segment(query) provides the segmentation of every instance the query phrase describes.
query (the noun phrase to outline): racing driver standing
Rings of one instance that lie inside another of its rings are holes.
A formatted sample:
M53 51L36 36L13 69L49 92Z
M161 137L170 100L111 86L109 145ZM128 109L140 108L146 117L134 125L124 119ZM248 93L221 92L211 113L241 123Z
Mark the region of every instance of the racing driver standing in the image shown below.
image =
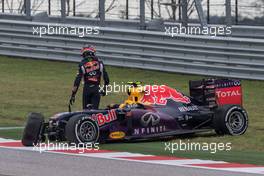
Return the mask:
M104 81L104 90L109 83L109 79L108 74L103 63L96 55L96 49L94 46L90 45L85 45L82 49L81 51L81 55L83 58L79 65L77 76L76 76L72 90L72 94L70 100L70 105L72 105L75 101L75 96L78 90L80 83L83 77L84 84L83 91L83 109L91 108L94 109L98 109L100 101L100 95L104 96L105 95L105 91L101 91L100 87L101 79L102 77Z

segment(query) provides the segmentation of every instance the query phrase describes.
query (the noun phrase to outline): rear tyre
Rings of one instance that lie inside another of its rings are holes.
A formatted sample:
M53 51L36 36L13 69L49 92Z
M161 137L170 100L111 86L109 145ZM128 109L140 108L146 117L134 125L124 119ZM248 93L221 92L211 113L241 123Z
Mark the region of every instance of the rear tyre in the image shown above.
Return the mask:
M226 134L233 135L241 135L245 133L248 127L248 117L247 113L245 109L238 105L223 105L225 106L218 107L218 108L215 112L214 123L214 127L217 134L222 135Z
M94 143L98 141L99 137L99 127L97 123L88 116L83 114L79 115L78 115L71 117L67 123L65 130L65 134L66 138L69 143L73 143L77 144L82 143L82 144L89 143Z
M30 146L37 145L43 138L41 134L42 129L44 124L44 117L42 114L38 113L31 113L28 115L28 119L23 133L22 140L22 144L25 146Z

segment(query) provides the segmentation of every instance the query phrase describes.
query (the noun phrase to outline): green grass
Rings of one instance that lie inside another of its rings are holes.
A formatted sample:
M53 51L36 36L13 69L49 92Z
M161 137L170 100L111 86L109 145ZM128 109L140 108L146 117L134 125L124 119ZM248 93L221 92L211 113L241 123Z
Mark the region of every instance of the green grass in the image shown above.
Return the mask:
M47 117L57 112L67 111L67 105L76 71L77 71L77 63L71 63L9 58L5 57L0 57L0 94L0 126L23 126L28 113L33 111L42 113ZM256 81L242 80L244 99L244 105L248 112L250 118L248 131L244 135L235 137L229 136L217 137L213 135L199 135L189 140L192 142L215 142L232 143L232 148L231 152L218 152L214 155L207 152L178 152L174 154L175 156L196 157L208 159L214 159L241 162L247 162L260 164L264 164L264 110L263 106L264 94L264 81ZM108 66L107 69L111 78L111 82L115 81L117 83L139 80L146 84L166 84L188 94L188 81L192 79L200 79L204 77L200 76L186 75L137 69L132 69L112 67ZM154 154L171 155L169 152L165 151L163 142L157 142L114 144L108 144L101 146L104 148L131 151ZM121 94L112 94L101 99L101 108L109 104L122 102L126 97L125 93ZM7 137L18 138L21 134L21 130L16 130L6 131L0 130L0 137ZM80 88L74 108L76 110L81 109L81 94L82 90ZM175 139L169 142L179 142L180 139Z
M11 130L0 130L0 137L10 139L21 139L23 133L23 129L13 129Z

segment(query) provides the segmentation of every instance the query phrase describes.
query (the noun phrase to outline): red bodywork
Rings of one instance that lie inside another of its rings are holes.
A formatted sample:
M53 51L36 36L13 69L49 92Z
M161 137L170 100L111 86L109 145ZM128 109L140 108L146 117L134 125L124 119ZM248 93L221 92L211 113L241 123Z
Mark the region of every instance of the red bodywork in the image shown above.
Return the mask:
M190 81L190 95L197 100L210 107L221 106L227 104L232 104L241 105L242 107L243 102L243 98L241 82L240 80L232 79L203 79L205 80L194 81Z
M172 88L165 85L160 85L162 86L146 86L145 92L146 92L142 99L141 100L142 103L146 103L160 105L166 105L168 100L170 99L174 101L183 103L187 104L191 102L189 98L188 97L183 95L182 93L177 91L177 90Z
M242 93L242 89L241 85L237 86L233 86L224 88L216 88L215 92L216 94L216 101L218 105L233 104L241 105L242 107L243 101Z

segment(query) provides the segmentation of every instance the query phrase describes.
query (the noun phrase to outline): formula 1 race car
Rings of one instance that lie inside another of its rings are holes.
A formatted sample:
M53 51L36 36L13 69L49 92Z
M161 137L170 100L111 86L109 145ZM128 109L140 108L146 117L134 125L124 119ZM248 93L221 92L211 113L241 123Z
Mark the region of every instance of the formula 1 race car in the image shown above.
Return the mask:
M245 109L242 106L242 90L240 81L232 79L206 79L202 80L189 82L190 96L186 96L175 89L164 85L160 86L143 86L134 85L128 89L128 98L124 103L119 105L109 106L105 109L97 110L89 109L82 111L58 113L51 117L46 123L42 114L36 113L31 113L26 124L22 140L23 145L30 146L43 142L47 138L51 141L67 141L74 144L114 141L119 140L143 140L157 138L171 137L183 134L191 134L213 130L220 135L228 134L229 135L242 135L247 130L248 124L248 116Z

